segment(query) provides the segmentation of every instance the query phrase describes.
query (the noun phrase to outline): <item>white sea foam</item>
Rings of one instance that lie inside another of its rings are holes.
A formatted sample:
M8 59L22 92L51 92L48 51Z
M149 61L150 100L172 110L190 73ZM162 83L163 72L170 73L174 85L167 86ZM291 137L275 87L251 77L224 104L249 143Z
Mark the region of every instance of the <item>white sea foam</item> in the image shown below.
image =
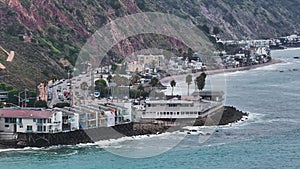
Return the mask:
M15 151L28 151L26 152L41 150L46 148L31 147L25 147L23 148L10 148L0 149L0 152L4 152Z
M248 125L252 123L257 123L261 121L263 121L262 118L264 116L263 114L255 113L248 113L248 116L243 116L239 121L232 123L226 124L228 125L218 126L218 128L223 129L239 129L240 127Z
M0 149L0 153L3 152L15 151L19 151L23 149L17 149L11 148L7 148L5 149Z
M225 72L224 75L225 77L230 76L235 76L247 73L247 71L236 71L232 72ZM218 74L217 73L217 75L218 75Z
M94 143L83 144L79 144L76 146L88 146L95 145L100 147L101 148L114 147L115 149L115 146L120 145L120 143L127 141L136 141L149 139L158 138L163 139L161 138L167 137L174 134L178 134L180 132L175 132L169 133L171 132L168 132L160 134L142 135L127 137L122 137L117 139L101 140Z

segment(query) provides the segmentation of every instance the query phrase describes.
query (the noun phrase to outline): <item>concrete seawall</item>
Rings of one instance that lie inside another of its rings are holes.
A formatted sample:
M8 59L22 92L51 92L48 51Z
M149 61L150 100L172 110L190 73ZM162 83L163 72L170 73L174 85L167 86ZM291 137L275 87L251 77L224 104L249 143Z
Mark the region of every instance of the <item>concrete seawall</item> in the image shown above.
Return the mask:
M162 133L167 131L170 132L178 130L185 126L189 126L218 125L224 125L235 122L239 121L243 116L247 116L247 113L240 111L233 107L224 106L217 109L213 112L204 117L200 117L196 119L175 119L162 121L160 120L156 120L152 122L142 123L129 123L115 126L111 127L104 127L89 129L58 133L17 133L17 140L5 141L5 142L0 140L0 147L45 147L55 145L75 145L81 143L93 143L102 140L116 139L127 136L145 135Z

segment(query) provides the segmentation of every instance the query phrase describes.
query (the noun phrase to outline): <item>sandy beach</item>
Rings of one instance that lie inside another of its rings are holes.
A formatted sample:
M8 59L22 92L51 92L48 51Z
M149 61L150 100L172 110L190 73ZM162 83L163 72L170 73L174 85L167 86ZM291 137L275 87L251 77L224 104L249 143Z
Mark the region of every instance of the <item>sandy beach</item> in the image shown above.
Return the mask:
M265 63L254 65L242 67L232 68L222 69L206 70L205 73L209 75L225 73L229 72L233 72L249 70L253 69L270 65L280 63L284 62L283 61L278 59L272 59L272 60L266 63ZM187 74L186 73L184 74L173 75L171 76L165 77L160 80L161 81L159 82L166 83L174 79L175 78L185 78ZM202 72L198 72L196 73L187 73L190 74L193 76L197 76Z

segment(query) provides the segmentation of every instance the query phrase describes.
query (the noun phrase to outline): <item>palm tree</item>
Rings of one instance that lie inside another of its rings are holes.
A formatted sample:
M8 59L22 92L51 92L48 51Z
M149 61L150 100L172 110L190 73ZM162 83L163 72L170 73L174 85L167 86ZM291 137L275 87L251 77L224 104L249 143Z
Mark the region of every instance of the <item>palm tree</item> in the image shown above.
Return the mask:
M172 88L172 97L173 95L173 90L176 85L176 81L174 80L173 79L170 83L170 84Z
M141 92L144 91L144 87L141 83L137 88L137 89L139 92L139 96L141 96Z
M151 80L150 85L151 83L151 87L156 87L158 85L159 81L156 77L153 77Z
M189 95L189 85L191 85L192 81L192 74L191 76L190 74L186 76L186 82L188 85L188 97Z

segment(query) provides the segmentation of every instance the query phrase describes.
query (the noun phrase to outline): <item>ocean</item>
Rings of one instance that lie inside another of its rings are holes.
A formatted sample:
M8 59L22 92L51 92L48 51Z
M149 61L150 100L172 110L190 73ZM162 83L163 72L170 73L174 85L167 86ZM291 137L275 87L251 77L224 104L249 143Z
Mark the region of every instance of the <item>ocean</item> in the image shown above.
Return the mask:
M44 148L4 149L0 150L0 168L7 169L57 168L72 169L89 169L110 168L122 169L126 168L131 169L135 168L139 169L158 168L186 169L217 168L227 169L236 168L248 169L260 168L300 168L300 88L300 60L294 59L293 56L300 56L300 49L282 50L272 51L272 57L283 60L284 62L247 71L228 73L224 75L226 82L226 105L232 105L243 111L249 112L249 117L244 121L228 125L215 128L213 134L208 136L201 136L191 135L184 137L180 132L174 133L165 133L160 135L123 138L118 140L114 140L102 141L95 144L85 144L73 146L56 146ZM203 130L208 130L213 127L203 127ZM200 137L207 137L203 143Z

